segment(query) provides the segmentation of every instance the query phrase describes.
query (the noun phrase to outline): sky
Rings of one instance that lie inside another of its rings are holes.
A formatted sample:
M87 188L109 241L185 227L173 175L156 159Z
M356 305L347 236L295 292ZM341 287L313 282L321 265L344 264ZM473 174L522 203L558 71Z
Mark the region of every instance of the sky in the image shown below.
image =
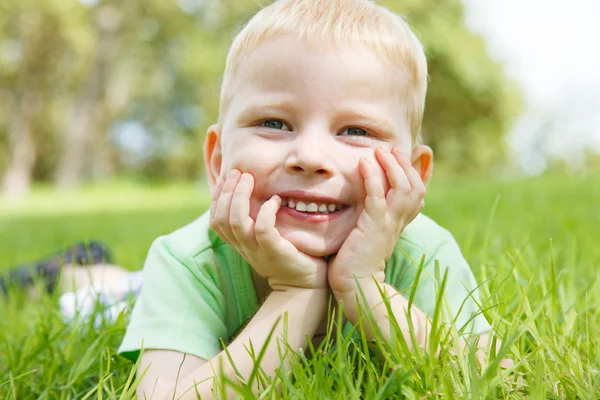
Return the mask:
M585 151L600 153L600 0L464 0L466 7L466 22L469 28L485 37L488 43L490 56L505 63L508 74L522 86L526 102L525 114L518 119L508 137L510 147L517 162L527 172L534 174L544 171L548 156L561 158L576 166L581 160L581 154Z

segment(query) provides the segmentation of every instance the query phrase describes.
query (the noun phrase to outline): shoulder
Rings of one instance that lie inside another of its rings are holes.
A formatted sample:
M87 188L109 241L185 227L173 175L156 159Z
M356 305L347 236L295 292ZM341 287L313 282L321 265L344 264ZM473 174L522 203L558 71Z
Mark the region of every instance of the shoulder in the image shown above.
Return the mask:
M166 235L158 237L152 245L152 249L156 250L160 249L169 251L173 255L177 255L184 258L196 258L210 250L213 245L211 241L212 237L209 225L209 213L208 211L187 225L176 230Z
M418 274L421 267L430 274L434 273L437 263L444 269L449 268L453 275L461 275L465 273L470 273L470 269L456 241L450 232L425 215L419 214L404 230L399 239L395 249L386 265L386 279L396 288L410 286Z
M215 260L211 238L211 231L208 224L208 214L204 214L191 223L169 234L157 238L152 245L143 268L143 282L141 291L133 309L130 322L119 351L131 358L136 358L142 345L147 349L160 349L192 354L202 358L209 358L220 352L220 338L228 338L227 317L227 301L220 266Z
M154 240L148 252L144 266L144 282L154 280L158 283L164 279L174 279L176 274L181 279L185 277L197 279L208 279L216 285L219 280L219 264L215 253L227 252L227 246L219 246L223 241L209 228L209 212L205 213L187 225L168 234L161 236Z
M452 234L446 229L442 227L429 217L423 214L419 214L405 229L399 239L398 246L407 251L426 255L428 258L438 252L440 248L452 247L460 251L457 243Z
M399 240L392 258L391 268L386 273L386 280L399 290L410 290L417 281L417 288L414 299L416 305L429 315L433 316L437 306L437 292L445 275L446 283L444 294L453 315L458 317L455 325L460 328L465 327L464 332L480 333L489 330L489 324L479 308L480 300L478 290L478 285L471 269L453 235L430 218L421 214L406 227Z

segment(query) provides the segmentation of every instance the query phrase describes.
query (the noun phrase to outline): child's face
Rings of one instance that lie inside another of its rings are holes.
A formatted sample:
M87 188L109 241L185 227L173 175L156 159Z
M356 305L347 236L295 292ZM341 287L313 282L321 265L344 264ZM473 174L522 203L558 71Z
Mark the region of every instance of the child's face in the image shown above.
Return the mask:
M339 51L325 46L313 46L288 37L281 37L262 44L244 61L230 87L232 98L223 118L223 125L210 127L205 148L205 157L211 183L218 176L225 177L232 168L251 173L256 181L251 203L251 216L254 220L261 205L276 193L286 202L295 202L296 210L285 205L278 211L276 226L281 234L301 251L314 256L326 256L337 252L352 229L364 207L365 192L363 180L358 171L359 158L366 157L375 161L374 150L378 147L390 148L399 145L407 156L411 154L411 141L402 90L409 82L398 69L384 62L365 47L354 47ZM311 208L336 206L336 212L305 212L297 209L299 201ZM387 189L387 182L382 173L382 179Z

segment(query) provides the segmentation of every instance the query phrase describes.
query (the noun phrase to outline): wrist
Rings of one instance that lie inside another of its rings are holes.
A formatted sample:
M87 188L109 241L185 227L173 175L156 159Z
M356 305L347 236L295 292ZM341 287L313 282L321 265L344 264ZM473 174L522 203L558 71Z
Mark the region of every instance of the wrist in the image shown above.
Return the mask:
M383 290L383 283L380 283L372 277L357 279L348 279L331 286L331 290L337 300L339 301L356 303L356 298L362 301L363 294L367 300L375 298L381 298L380 290Z
M354 296L354 294L360 294L360 289L378 292L377 289L377 285L381 286L384 284L385 274L383 270L370 275L365 275L359 276L355 275L351 276L336 274L329 274L329 286L336 297L340 296L341 297Z
M292 282L288 280L284 280L276 278L269 278L268 283L270 287L274 291L280 291L303 290L307 290L328 291L328 285L326 280L309 278L304 280L303 279L299 279Z
M271 286L273 293L277 293L281 295L297 296L301 296L305 295L310 296L316 296L327 297L329 290L328 288L307 288L294 286L283 284L278 284Z
M337 302L343 304L343 311L346 318L353 324L357 323L361 315L365 315L366 310L376 318L375 310L384 304L384 299L387 295L385 284L377 282L373 277L367 277L360 280L356 279L340 290L332 290L334 296Z
M284 304L288 304L289 306L310 309L311 316L320 321L327 312L327 306L330 293L328 288L301 288L290 286L281 286L271 292L268 297L265 303L269 303L275 306L279 307Z

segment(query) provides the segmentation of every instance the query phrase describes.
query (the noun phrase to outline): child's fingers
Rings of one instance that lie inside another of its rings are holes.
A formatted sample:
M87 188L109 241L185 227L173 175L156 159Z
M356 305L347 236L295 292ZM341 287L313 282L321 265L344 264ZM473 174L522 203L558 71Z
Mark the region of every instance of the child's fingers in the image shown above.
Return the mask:
M211 194L211 198L210 213L211 217L215 215L216 209L218 202L222 189L224 182L221 177L217 179L216 186L212 189Z
M408 179L410 186L417 195L424 196L426 191L425 186L419 174L410 162L404 155L400 149L397 147L393 149L392 153L396 159L401 168L403 169L405 174Z
M254 181L252 175L248 173L242 174L233 194L229 216L229 224L233 234L238 241L245 242L252 238L252 234L254 223L250 216L250 199L254 186Z
M275 194L274 196L262 205L257 216L254 228L255 238L259 246L268 251L273 248L273 243L276 243L281 237L275 226L276 222L276 215L281 206L281 198Z
M209 225L215 232L221 236L222 234L218 225L215 217L217 207L222 189L225 181L219 177L216 185L213 189L211 195L210 214Z
M375 152L377 158L386 173L387 178L391 188L394 189L399 189L405 192L409 192L411 188L411 185L408 178L396 159L390 152L380 148L377 148Z
M232 237L229 226L229 215L234 191L240 177L240 172L236 170L229 171L229 173L222 189L215 208L214 219L213 221L217 226L221 234L225 235L224 239L231 241Z
M215 185L212 189L211 192L211 196L213 200L214 200L219 197L220 193L221 193L224 182L224 180L220 177L218 177Z
M366 194L365 205L365 209L372 219L378 219L385 216L386 210L386 201L384 188L382 184L381 175L375 165L364 159L359 160L359 170L364 180Z

